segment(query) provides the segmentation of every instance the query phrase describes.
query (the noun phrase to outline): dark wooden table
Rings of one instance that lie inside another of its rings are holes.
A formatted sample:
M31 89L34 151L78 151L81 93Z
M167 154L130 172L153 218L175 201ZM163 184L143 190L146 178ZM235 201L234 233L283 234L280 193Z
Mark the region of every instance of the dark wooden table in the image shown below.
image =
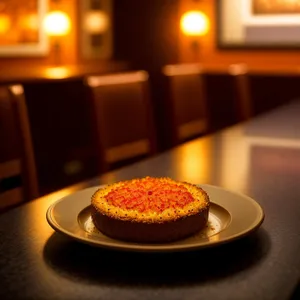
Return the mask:
M288 105L245 124L239 125L207 137L201 138L158 156L47 196L17 208L0 216L0 270L0 299L186 299L237 299L248 300L258 299L282 300L291 298L297 287L300 277L300 146L300 101ZM146 175L157 176L167 176L196 183L207 183L217 185L250 195L260 203L265 210L266 218L262 226L255 234L235 242L215 248L194 252L159 254L142 254L110 251L92 247L75 242L53 231L46 222L45 215L48 206L61 197L82 188Z

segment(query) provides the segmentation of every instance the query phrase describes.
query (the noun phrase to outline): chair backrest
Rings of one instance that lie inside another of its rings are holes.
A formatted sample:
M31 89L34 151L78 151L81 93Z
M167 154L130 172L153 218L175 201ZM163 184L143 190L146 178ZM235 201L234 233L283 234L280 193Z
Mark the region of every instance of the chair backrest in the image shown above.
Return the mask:
M156 150L156 140L154 130L152 107L150 100L147 72L139 71L100 76L90 76L85 80L89 89L95 119L96 135L102 159L102 171L108 170L115 164L142 156L154 154Z
M92 133L92 121L90 115L90 108L87 102L86 95L86 88L83 78L78 77L59 80L49 80L42 82L35 82L27 83L24 87L28 112L31 128L31 132L35 153L35 159L39 182L39 194L44 195L88 179L98 175L96 146L94 144L94 137Z
M202 69L200 65L196 64L183 64L181 65L168 65L163 68L163 72L167 79L168 99L167 98L171 114L170 113L172 128L172 144L175 145L189 139L203 134L207 132L209 128L209 121L207 107L206 96L203 83Z
M203 72L204 82L210 118L210 128L215 131L247 119L251 116L251 106L246 76L247 67L243 64L234 64L225 68L206 70Z
M237 93L236 104L237 109L238 121L244 121L250 119L253 115L253 106L252 99L250 94L248 76L248 66L245 64L240 63L242 64L234 64L230 65L228 70L231 75L235 78L235 84Z
M300 94L299 90L300 74L297 72L289 72L277 70L275 72L269 71L262 72L254 71L249 71L247 77L247 81L248 87L252 102L252 114L255 115L263 113L287 102L294 99L299 98Z
M26 106L22 85L14 85L7 87L0 87L0 211L24 201L30 200L38 196L38 189L35 164L32 144Z

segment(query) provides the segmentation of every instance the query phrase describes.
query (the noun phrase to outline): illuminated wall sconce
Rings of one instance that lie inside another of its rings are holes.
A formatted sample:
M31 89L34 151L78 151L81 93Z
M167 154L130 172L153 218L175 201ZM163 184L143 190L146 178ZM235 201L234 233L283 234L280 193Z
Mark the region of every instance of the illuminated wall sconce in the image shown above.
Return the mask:
M44 21L44 24L46 32L49 36L62 36L66 35L70 32L71 24L70 20L67 14L61 11L53 11L49 13L48 13Z
M98 10L90 10L92 11L88 11L85 15L85 29L88 33L95 34L103 33L109 29L110 23L109 16L108 18L107 14L102 11Z
M112 56L113 38L112 22L113 8L113 0L86 0L81 2L80 11L80 30L79 34L80 42L80 51L84 59L108 59Z
M197 38L198 37L203 36L208 33L209 29L209 20L207 16L202 12L197 10L193 10L187 12L182 15L180 22L181 31L187 36L193 37L192 42L192 47L196 50L197 50L199 46L199 42Z
M45 68L44 70L44 74L46 78L53 79L61 79L66 78L68 77L70 73L69 68L62 66L56 66L58 67L53 67Z
M4 34L9 30L11 25L11 21L8 15L4 14L0 14L0 35L3 34Z
M53 50L55 57L55 64L59 64L61 63L60 59L61 49L60 37L67 35L70 32L71 28L71 22L69 16L65 13L61 11L57 10L56 10L47 14L44 20L44 26L45 30L48 35L48 36L53 37Z

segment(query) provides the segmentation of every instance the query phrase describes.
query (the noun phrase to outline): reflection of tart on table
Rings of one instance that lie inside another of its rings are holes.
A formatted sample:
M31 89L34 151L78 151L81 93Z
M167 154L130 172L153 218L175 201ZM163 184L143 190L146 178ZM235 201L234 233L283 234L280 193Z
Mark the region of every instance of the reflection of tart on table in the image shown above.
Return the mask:
M140 179L136 179L120 182L106 186L98 190L92 197L92 218L96 228L106 235L118 239L139 242L169 242L189 236L199 231L205 227L208 219L209 205L209 198L205 191L195 185L183 182L178 182L168 178L157 178L148 177Z

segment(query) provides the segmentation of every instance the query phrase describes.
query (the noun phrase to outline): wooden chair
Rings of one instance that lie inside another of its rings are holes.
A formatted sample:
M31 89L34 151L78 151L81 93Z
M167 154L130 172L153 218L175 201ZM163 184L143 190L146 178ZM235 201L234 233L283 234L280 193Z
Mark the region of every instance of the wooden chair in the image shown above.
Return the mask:
M98 145L101 171L106 171L115 167L134 161L140 157L152 155L156 152L156 142L151 105L148 86L148 74L142 70L135 72L131 72L107 75L108 76L91 76L86 78L86 82L92 104L93 114L95 121L95 132Z
M96 146L94 144L94 138L92 134L92 121L90 115L90 109L86 97L86 88L83 78L68 78L68 79L26 83L24 87L28 112L30 117L31 133L35 151L35 160L38 174L39 192L41 196L78 183L98 175Z
M299 89L300 76L299 72L295 71L284 71L279 70L273 71L255 71L253 70L248 72L247 77L247 82L250 98L251 96L251 111L252 115L257 115L265 112L275 108L288 102L294 99L299 98L300 94Z
M209 116L208 114L206 97L203 82L202 69L200 65L196 64L185 64L180 65L168 65L163 68L163 72L166 77L166 87L168 91L168 103L170 115L172 142L171 142L173 146L190 139L206 133L209 129Z
M250 94L248 76L248 66L245 64L233 64L229 66L228 71L234 78L236 90L236 97L235 99L237 116L239 121L244 121L250 119L253 115L253 110L252 99Z
M300 94L298 89L300 76L297 71L277 70L248 70L247 65L242 64L231 65L229 70L236 79L236 85L238 93L238 106L239 118L241 121L249 119L252 117L265 112L286 103L291 100L299 98Z
M235 65L231 65L227 68L206 70L203 73L203 77L206 94L208 109L210 117L210 127L212 131L220 130L221 129L234 124L238 122L249 118L251 114L250 109L249 94L247 89L246 72L246 67L240 63Z
M14 85L7 87L0 87L0 175L0 211L22 202L30 200L38 196L38 189L33 150L25 100L22 85Z

